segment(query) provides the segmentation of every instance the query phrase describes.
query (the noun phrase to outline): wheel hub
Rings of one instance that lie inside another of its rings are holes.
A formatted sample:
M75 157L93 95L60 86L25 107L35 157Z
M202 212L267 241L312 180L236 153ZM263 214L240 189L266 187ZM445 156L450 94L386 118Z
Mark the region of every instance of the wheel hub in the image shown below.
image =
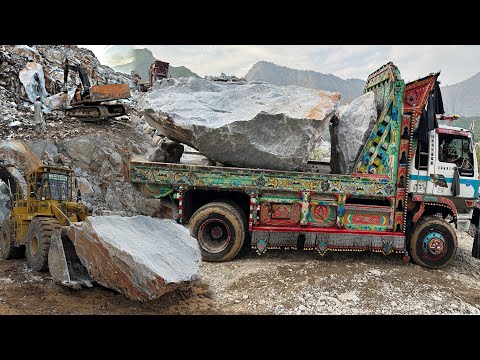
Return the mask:
M437 232L430 232L424 239L423 246L423 250L426 256L437 258L443 256L446 252L446 243L443 235Z
M214 218L206 221L200 226L198 233L198 238L200 246L210 253L218 253L226 249L232 238L229 227L223 220Z
M439 239L436 238L431 240L430 241L428 244L429 250L432 254L437 255L439 255L443 253L444 251L444 247L443 242Z
M211 233L211 234L214 239L220 239L224 233L221 227L220 226L216 226L212 228Z

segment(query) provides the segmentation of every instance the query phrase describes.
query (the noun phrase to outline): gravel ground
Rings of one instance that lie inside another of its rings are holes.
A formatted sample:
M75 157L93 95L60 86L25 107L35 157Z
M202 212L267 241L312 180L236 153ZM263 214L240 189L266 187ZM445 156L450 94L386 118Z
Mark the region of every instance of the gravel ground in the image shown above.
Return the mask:
M0 260L0 314L334 314L480 314L480 260L471 257L472 237L464 233L458 233L459 247L455 260L443 270L430 270L411 263L405 265L400 254L385 256L379 253L363 252L329 252L323 258L315 252L272 250L261 256L256 255L251 249L243 249L235 260L225 263L202 263L200 279L189 291L174 292L154 301L143 303L128 300L123 296L100 286L76 291L54 284L48 273L36 273L27 268L25 259L17 260Z

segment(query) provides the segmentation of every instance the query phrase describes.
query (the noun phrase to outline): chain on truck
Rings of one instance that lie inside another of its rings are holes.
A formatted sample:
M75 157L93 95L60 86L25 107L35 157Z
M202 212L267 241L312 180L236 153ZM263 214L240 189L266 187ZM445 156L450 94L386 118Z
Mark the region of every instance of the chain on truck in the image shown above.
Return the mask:
M321 174L310 171L299 172L130 161L130 180L144 193L156 198L170 196L178 205L178 221L188 226L192 235L198 239L204 259L210 261L228 261L235 257L246 241L261 255L268 249L286 248L318 251L322 256L328 251L373 251L385 254L398 253L420 265L430 268L442 268L451 262L457 251L458 244L455 229L467 230L471 222L478 227L480 210L476 205L479 184L477 163L472 132L466 129L440 124L437 119L444 113L437 72L406 84L401 78L399 69L390 61L368 77L364 91L373 91L381 112L364 147L359 151L353 172L349 175Z

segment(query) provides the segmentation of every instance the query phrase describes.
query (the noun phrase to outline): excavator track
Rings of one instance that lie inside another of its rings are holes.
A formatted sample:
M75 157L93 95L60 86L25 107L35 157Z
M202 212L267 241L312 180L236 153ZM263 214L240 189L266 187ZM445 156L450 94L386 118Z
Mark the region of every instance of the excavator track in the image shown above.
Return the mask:
M121 104L103 104L92 106L80 105L74 106L66 110L66 115L69 116L79 118L85 121L93 121L104 120L108 118L120 116L126 113L125 107Z

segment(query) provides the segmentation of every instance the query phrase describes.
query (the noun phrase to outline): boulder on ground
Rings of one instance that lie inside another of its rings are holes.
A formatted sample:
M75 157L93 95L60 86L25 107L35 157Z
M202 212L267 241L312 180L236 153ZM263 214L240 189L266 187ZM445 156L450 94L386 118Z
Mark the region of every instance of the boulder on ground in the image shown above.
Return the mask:
M114 215L106 216L89 217L84 222L71 224L66 233L73 243L77 254L81 262L88 271L93 280L106 287L122 293L131 299L142 301L155 299L173 290L189 288L199 276L201 260L201 255L197 240L191 236L187 228L169 219L162 219L144 216L125 217Z

